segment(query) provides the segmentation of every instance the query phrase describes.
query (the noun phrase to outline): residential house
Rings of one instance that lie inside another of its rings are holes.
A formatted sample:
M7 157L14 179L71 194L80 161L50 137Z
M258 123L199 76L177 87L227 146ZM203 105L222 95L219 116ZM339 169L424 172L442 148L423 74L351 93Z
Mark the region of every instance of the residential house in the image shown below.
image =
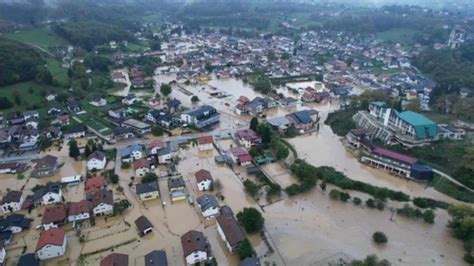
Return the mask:
M295 112L287 115L288 120L290 121L290 125L297 130L303 133L314 128L318 121L319 121L319 116L318 118L319 113L315 110L310 109L312 110L304 110Z
M170 192L174 191L181 190L185 189L185 183L183 178L181 177L177 177L175 178L169 178L168 181L168 188Z
M235 134L236 140L237 138L238 143L247 149L249 149L254 146L260 145L261 143L261 139L257 134L256 132L251 129L242 129L237 131Z
M220 208L217 199L212 195L208 194L204 194L196 199L197 205L197 207L200 209L202 216L208 219L213 218L219 214L219 210Z
M167 256L166 255L166 251L162 250L154 250L149 253L145 255L145 266L168 266Z
M93 98L89 101L89 105L90 104L94 106L99 107L107 105L107 102L105 98L101 97L95 97Z
M140 236L144 236L147 234L152 232L153 231L153 227L152 223L148 220L148 218L142 215L143 216L141 216L135 220L135 224L137 227L140 233Z
M175 126L175 120L171 114L165 110L163 109L159 110L155 109L150 109L145 116L145 119L150 122L161 126L164 128L171 128Z
M285 107L295 107L297 104L297 100L295 98L289 97L282 97L278 102L280 106Z
M152 181L152 182L137 184L136 187L136 192L140 200L143 201L157 199L160 197L159 186L157 181Z
M64 229L58 228L52 228L45 231L41 232L36 248L36 254L39 260L45 260L63 256L66 252L67 246L67 239L66 234Z
M183 254L186 265L192 265L199 264L203 262L209 262L212 258L211 247L207 239L202 232L193 230L191 230L184 234L181 238L181 242L183 250Z
M82 111L82 107L79 101L78 101L74 98L73 97L69 97L66 101L67 109L70 111L68 112L76 113Z
M122 103L127 105L131 105L138 101L138 99L134 94L130 94L128 95L122 99Z
M143 153L143 149L142 145L138 144L133 144L126 147L121 148L119 151L119 153L121 157L122 162L132 162L133 160L137 160L143 158L144 154Z
M70 125L70 116L67 114L62 114L64 115L60 115L56 116L51 122L51 125L62 126L66 126Z
M150 161L146 159L143 158L138 160L133 161L133 168L137 177L142 177L149 173L151 168Z
M359 128L355 129L352 129L347 133L346 138L347 141L351 148L359 149L361 146L361 142L367 135L367 130L363 128Z
M134 119L128 119L124 121L121 124L122 127L130 128L135 132L139 134L146 134L151 132L151 126L148 124L138 120Z
M10 232L14 234L20 233L26 229L29 229L31 224L32 220L25 217L24 215L20 214L12 214L4 218L0 218L0 232Z
M231 253L237 252L241 244L246 238L244 232L235 218L233 212L229 206L223 206L220 211L220 215L216 218L217 224L217 230L221 238L226 244L226 246Z
M113 253L110 254L101 260L100 265L101 266L128 266L129 264L129 256L125 254Z
M198 147L199 151L204 151L213 150L213 137L211 136L202 136L198 138Z
M86 194L86 200L90 201L90 206L93 214L96 216L112 215L113 213L114 202L113 201L113 193L110 189L109 191L105 190L103 190L93 193Z
M40 266L40 262L34 253L29 253L21 256L18 262L17 266Z
M168 146L158 150L156 155L158 159L158 163L161 164L167 164L171 163L172 159L172 156L170 146L169 148Z
M0 174L15 174L18 172L19 172L23 171L27 169L27 164L23 163L1 163L0 166Z
M153 155L157 155L159 150L164 148L166 145L165 143L159 140L153 140L148 146L149 154Z
M47 155L41 158L42 159L37 160L33 170L31 174L31 176L37 178L42 177L46 177L56 175L58 171L58 158L54 156L50 155Z
M87 130L85 126L81 124L74 126L65 130L63 133L64 137L66 140L82 138L86 136L86 134Z
M128 110L122 107L118 107L120 108L111 109L108 111L108 115L113 118L118 119L123 119L127 117L128 115Z
M0 204L2 210L4 214L9 214L7 213L15 212L21 210L23 203L25 199L23 196L21 191L8 191L6 195L4 195L2 199Z
M113 138L118 141L129 139L135 137L135 135L133 129L124 127L117 127L113 129Z
M66 223L67 215L67 205L62 203L60 203L53 206L45 208L42 218L42 225L45 230L47 230L50 228L57 227L62 224Z
M100 151L96 151L89 155L87 162L87 168L89 171L98 170L102 170L105 168L107 161L105 152Z
M218 112L214 107L207 105L202 106L194 109L181 114L181 118L182 122L200 129L204 128L219 122L220 116Z
M77 221L86 220L90 218L90 214L91 208L90 202L86 200L82 200L78 202L72 202L68 203L67 208L67 220L72 223L73 222Z
M172 99L165 103L167 109L170 113L174 113L177 112L181 104L182 103L178 100L176 99Z
M198 171L195 174L196 181L199 191L205 191L210 189L212 185L213 181L213 179L211 174L209 171L202 169Z
M231 149L230 149L228 153L229 159L230 157L234 164L239 164L242 166L246 166L251 164L252 162L252 158L246 149L242 147L236 147Z
M95 193L104 190L106 186L105 183L105 178L102 176L93 176L91 177L86 179L85 182L85 193L88 194Z
M261 265L258 259L254 257L248 257L246 258L240 262L238 266L261 266Z
M44 130L44 134L47 139L52 140L58 140L62 138L62 133L63 135L61 128L59 128L61 127L51 126Z

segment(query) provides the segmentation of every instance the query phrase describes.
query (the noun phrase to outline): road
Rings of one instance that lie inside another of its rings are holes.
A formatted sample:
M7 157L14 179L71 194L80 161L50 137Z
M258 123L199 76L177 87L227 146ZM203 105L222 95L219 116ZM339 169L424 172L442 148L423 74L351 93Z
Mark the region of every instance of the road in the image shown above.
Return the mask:
M453 183L469 191L474 193L474 190L468 187L447 174L436 169L433 169L433 172L447 179Z

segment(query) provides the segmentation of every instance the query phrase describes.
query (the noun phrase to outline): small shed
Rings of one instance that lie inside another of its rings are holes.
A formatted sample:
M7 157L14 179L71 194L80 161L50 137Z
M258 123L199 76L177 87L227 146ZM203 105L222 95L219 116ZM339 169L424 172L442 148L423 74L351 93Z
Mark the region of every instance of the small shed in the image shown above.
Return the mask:
M139 218L135 220L135 223L140 233L140 236L143 236L147 234L152 232L153 228L153 226L149 220L144 216L140 216Z

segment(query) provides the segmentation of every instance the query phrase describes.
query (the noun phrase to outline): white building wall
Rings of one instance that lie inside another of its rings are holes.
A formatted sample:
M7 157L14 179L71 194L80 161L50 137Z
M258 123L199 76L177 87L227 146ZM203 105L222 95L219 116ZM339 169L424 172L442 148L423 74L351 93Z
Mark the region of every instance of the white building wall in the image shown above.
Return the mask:
M37 255L40 260L45 260L49 259L63 256L65 254L67 242L67 238L65 237L63 242L63 246L47 245L42 248L36 252Z
M96 216L105 215L111 215L113 212L113 205L106 204L104 203L100 203L100 204L96 206L93 210L93 212Z
M186 257L186 263L189 265L193 265L197 263L202 262L206 260L207 260L207 253L202 251L195 251Z
M212 180L204 180L197 184L199 191L202 191L209 190L212 183Z

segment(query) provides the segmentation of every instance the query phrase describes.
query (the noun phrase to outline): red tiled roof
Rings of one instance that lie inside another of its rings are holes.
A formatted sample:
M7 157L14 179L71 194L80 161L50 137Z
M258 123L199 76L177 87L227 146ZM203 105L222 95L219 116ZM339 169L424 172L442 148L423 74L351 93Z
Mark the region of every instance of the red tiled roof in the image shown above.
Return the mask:
M67 215L67 210L66 205L61 203L51 207L46 208L43 215L42 220L42 224L46 224L63 222L66 219Z
M252 157L248 154L243 154L245 155L240 155L239 158L239 162L247 162L252 160Z
M80 200L82 201L68 203L68 216L81 214L82 213L86 213L90 212L90 202L86 200Z
M213 143L213 137L211 136L202 136L198 138L198 143L201 144L206 144Z
M236 136L240 139L245 139L250 140L258 137L256 133L256 132L251 129L241 129L243 130L239 130L236 132Z
M206 180L212 180L212 177L210 172L204 169L198 170L195 174L196 179L198 183L199 183Z
M125 254L114 253L110 254L100 261L100 266L127 266L129 265L128 260L129 260L129 256Z
M156 141L152 141L149 145L149 148L152 149L157 147L162 148L166 147L165 146L165 143L159 140L154 140Z
M410 164L410 165L417 162L417 159L414 157L389 150L378 147L376 147L373 151L374 154L385 157L404 163Z
M140 168L146 167L144 168L150 168L150 161L147 161L149 160L142 158L144 159L141 159L133 161L133 169L136 170Z
M86 179L85 186L86 194L88 194L92 192L97 192L101 190L105 185L105 180L103 176L95 176L97 177L93 177Z
M60 228L51 228L51 229L41 232L40 237L37 243L36 251L40 250L40 249L49 244L49 245L62 246L64 242L65 236L65 230L64 230Z
M230 152L231 152L233 156L237 157L248 154L247 150L245 148L241 147L236 147L230 150Z

